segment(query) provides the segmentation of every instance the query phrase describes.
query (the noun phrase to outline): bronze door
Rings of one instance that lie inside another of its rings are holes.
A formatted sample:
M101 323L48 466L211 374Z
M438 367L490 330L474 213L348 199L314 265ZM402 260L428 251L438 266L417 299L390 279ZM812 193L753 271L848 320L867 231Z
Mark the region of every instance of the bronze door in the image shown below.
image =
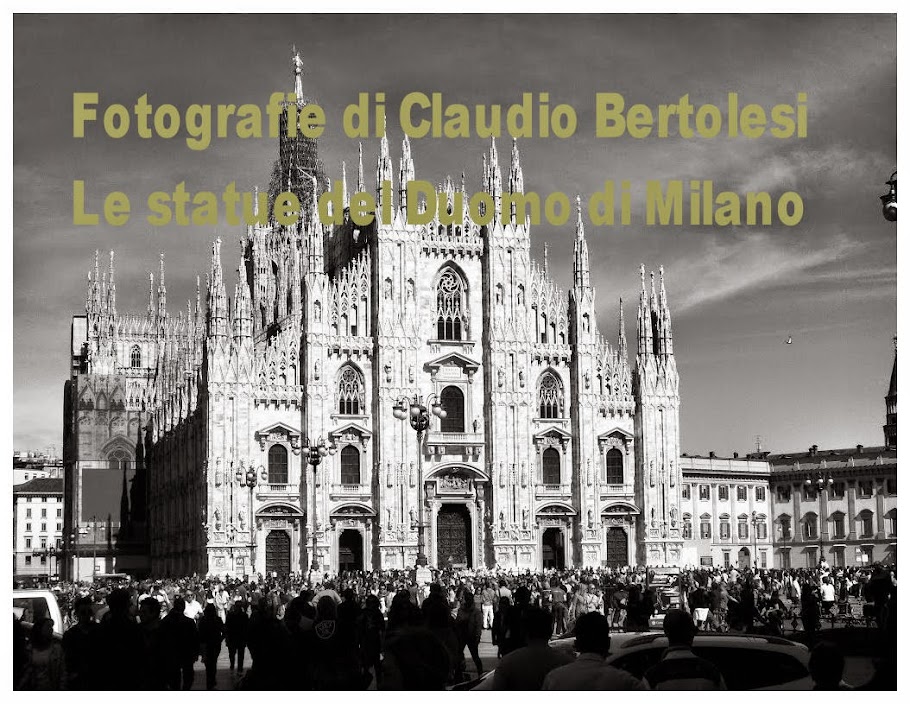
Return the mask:
M290 537L286 531L280 530L274 530L269 532L266 538L266 573L270 574L274 572L280 575L288 574L291 570L291 552Z
M449 565L464 565L471 567L470 519L466 505L444 505L439 511L437 518L437 562L440 569Z
M542 567L545 569L565 569L565 553L564 536L563 531L559 528L547 528L542 537Z
M363 541L359 531L351 529L347 529L342 532L339 541L339 551L338 568L339 572L363 570Z
M628 538L626 532L621 528L613 527L608 530L606 539L607 555L607 566L612 568L624 566L628 564Z

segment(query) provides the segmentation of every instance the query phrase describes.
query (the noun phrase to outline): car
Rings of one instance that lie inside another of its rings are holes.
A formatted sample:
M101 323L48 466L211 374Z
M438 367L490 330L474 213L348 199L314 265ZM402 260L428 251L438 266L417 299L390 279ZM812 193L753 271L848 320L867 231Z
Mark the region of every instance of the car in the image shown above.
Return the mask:
M780 637L718 633L701 633L695 636L693 651L698 655L712 662L721 672L729 690L811 690L814 684L808 671L809 650L806 646ZM660 633L619 633L611 635L611 653L604 663L626 670L640 679L651 666L659 662L668 645L667 637ZM492 690L493 670L480 678L454 686L453 690ZM549 642L552 648L574 653L574 638L562 638Z
M63 636L63 617L57 599L52 591L37 589L13 589L13 615L24 624L33 624L37 619L45 617L51 618L53 622L54 633Z
M809 652L807 646L780 637L745 634L713 633L701 633L695 636L692 649L695 654L713 663L720 671L729 690L811 690L814 685L808 670ZM657 633L650 633L626 641L607 658L605 663L624 670L641 679L649 668L659 662L669 644L665 635Z

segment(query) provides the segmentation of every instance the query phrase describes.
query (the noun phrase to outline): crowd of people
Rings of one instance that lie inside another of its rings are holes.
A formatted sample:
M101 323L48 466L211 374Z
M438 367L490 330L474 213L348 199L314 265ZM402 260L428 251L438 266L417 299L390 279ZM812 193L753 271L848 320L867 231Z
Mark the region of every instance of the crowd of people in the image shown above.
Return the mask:
M847 605L865 601L864 617L871 625L886 626L896 612L896 569L829 568L824 562L813 570L755 570L730 567L680 570L671 583L657 586L653 571L640 567L511 572L440 569L429 584L416 584L414 571L353 572L334 576L291 575L250 580L210 577L134 581L125 585L66 583L55 587L66 627L62 642L55 640L49 619L35 619L26 648L21 624L16 623L16 685L25 689L183 690L193 687L195 662L202 658L207 689L215 689L218 657L225 646L235 686L241 689L363 689L372 685L388 689L436 689L483 675L484 665L478 649L485 629L499 656L493 683L496 689L564 689L604 674L586 672L609 651L610 631L645 631L654 612L669 614L663 624L680 644L699 630L758 632L776 635L799 630L813 636L827 614L833 618ZM673 683L674 668L668 665L643 682L609 672L599 682L606 689L661 688ZM579 655L567 671L548 672L571 664L547 645L551 637L572 634ZM541 680L531 683L519 673L530 667ZM706 667L699 666L707 681L722 685Z

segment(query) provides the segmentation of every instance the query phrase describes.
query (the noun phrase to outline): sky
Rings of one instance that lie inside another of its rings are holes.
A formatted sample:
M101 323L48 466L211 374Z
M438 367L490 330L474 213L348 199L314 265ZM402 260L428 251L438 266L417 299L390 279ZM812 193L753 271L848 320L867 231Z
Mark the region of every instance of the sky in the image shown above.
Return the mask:
M619 296L625 297L626 332L634 352L639 265L664 267L680 378L682 452L728 454L761 448L774 452L883 443L884 400L894 354L897 300L896 226L883 220L879 198L896 163L896 22L893 15L726 15L420 16L16 15L13 25L14 289L14 447L23 450L62 446L62 388L68 376L70 317L84 313L86 278L95 250L116 250L117 311L146 311L149 272L165 252L169 309L175 315L195 293L195 277L208 271L212 239L223 238L223 264L231 270L243 227L154 227L145 222L145 197L185 181L189 190L219 192L233 180L239 189L266 188L277 146L271 139L222 139L203 151L191 151L183 139L108 138L99 123L87 127L85 139L73 138L73 92L99 92L101 109L114 102L132 106L144 92L151 104L266 104L272 91L292 91L291 47L299 48L304 64L304 92L327 111L327 127L318 147L330 176L337 178L344 160L352 184L358 145L341 130L341 111L362 92L385 92L396 179L402 134L395 109L406 93L441 91L447 103L510 105L526 90L575 107L579 128L570 139L536 138L519 140L526 191L591 195L611 179L633 182L633 225L596 228L585 218L599 329L615 343ZM738 92L741 104L794 104L800 91L808 94L807 138L595 138L595 93L620 92L628 103L674 103L687 93L692 103L726 106L729 91ZM716 190L798 192L806 207L798 226L678 227L645 226L641 201L646 180L712 179ZM416 176L434 183L466 173L468 190L478 189L487 139L412 139ZM98 212L107 192L123 191L133 202L133 215L124 227L73 225L73 180L86 182L86 207ZM548 242L551 273L562 287L571 286L574 216L566 226L533 226L532 255L539 261ZM367 185L373 185L378 139L363 143ZM509 137L497 140L507 179Z

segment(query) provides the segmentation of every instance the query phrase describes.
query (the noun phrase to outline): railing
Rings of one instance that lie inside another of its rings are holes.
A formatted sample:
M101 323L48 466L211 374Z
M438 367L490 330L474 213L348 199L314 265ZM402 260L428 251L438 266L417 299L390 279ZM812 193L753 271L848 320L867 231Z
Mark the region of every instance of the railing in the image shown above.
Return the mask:
M363 484L333 484L331 489L335 492L342 493L350 493L354 494L365 493L370 493L371 489L369 485Z
M427 434L427 444L432 445L482 445L484 441L482 433L466 432L450 432L432 431Z

